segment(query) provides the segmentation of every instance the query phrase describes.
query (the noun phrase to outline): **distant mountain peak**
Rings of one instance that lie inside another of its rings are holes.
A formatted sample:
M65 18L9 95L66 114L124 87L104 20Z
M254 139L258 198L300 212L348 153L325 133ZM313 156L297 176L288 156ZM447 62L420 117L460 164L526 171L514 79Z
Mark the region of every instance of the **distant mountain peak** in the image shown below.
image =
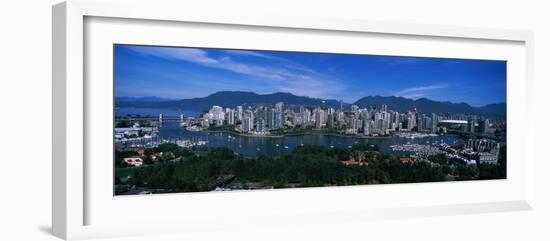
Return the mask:
M366 96L353 103L361 108L364 108L372 106L376 106L387 105L389 109L401 112L412 110L416 108L418 112L431 113L456 113L476 115L497 116L506 116L506 103L496 104L492 104L480 107L475 107L463 102L458 103L454 103L447 101L436 101L423 97L415 100L396 96L381 96L377 95L375 96Z
M118 100L117 106L125 106L155 108L164 108L186 110L203 111L209 109L214 105L218 105L224 107L234 108L239 105L257 105L261 104L270 105L274 105L278 102L283 102L287 105L319 106L323 100L327 106L338 109L340 106L340 101L333 99L325 99L302 96L298 96L287 92L277 92L269 94L258 94L254 92L246 91L220 91L203 97L188 99L163 101L153 100L148 101L132 100L127 99L123 101ZM404 112L412 110L416 108L418 112L427 113L455 113L492 116L506 116L506 103L500 103L492 104L480 107L474 107L464 103L453 103L446 101L435 101L424 97L416 100L395 96L384 96L376 95L374 96L366 96L353 103L361 108L365 108L374 107L378 108L382 105L387 105L389 109L400 112ZM346 108L351 104L343 103Z
M167 101L171 101L174 99L162 98L155 96L150 96L136 97L132 97L122 96L120 97L116 97L115 99L116 101L127 102L158 102Z
M247 91L219 91L214 93L213 93L208 96L212 96L219 95L230 94L256 94L255 92Z

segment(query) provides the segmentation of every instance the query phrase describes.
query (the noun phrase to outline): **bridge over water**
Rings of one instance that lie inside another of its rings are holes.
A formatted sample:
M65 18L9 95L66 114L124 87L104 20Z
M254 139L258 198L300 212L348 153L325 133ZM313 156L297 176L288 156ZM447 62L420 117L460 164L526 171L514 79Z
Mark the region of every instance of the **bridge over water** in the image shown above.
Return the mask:
M184 121L186 117L184 115L174 116L176 115L169 116L171 115L161 115L157 116L115 116L115 121L120 121L124 120L133 121L161 121L159 122L166 121Z

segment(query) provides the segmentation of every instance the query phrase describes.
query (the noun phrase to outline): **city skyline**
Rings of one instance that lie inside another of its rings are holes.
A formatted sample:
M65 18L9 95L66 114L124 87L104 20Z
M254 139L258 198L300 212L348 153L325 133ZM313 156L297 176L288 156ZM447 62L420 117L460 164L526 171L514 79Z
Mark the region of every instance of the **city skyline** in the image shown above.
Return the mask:
M289 52L125 45L116 44L114 48L114 126L113 130L114 156L113 195L131 195L165 193L246 191L268 189L477 180L507 179L506 61L500 61Z
M426 98L436 101L464 102L472 106L481 106L489 104L506 102L506 63L502 61L445 59L334 54L231 50L194 48L150 47L143 46L115 45L115 97L143 97L152 96L170 99L185 99L201 97L221 91L245 91L260 94L267 94L282 92L315 98L341 100L350 104L365 96L397 96L412 99ZM445 75L448 81L441 81Z

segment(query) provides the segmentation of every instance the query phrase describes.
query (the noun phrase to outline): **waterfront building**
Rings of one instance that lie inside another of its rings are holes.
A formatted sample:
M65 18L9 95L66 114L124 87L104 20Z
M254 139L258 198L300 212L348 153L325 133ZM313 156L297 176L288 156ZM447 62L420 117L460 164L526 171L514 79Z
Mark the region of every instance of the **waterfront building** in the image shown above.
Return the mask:
M259 106L261 107L257 107L255 113L255 119L259 119L260 118L264 119L266 127L270 129L273 125L273 113L271 108L263 106Z
M363 123L363 134L368 136L369 135L371 134L370 129L371 124L372 126L371 122L373 121L369 120L364 120Z
M391 125L391 116L389 112L383 112L383 130L385 131L390 129Z
M418 115L417 118L417 131L422 131L424 126L424 122L423 122L424 120L422 115Z
M236 115L237 119L242 121L243 117L243 107L241 106L237 106Z
M411 130L417 127L418 123L416 121L416 108L414 108L414 111L410 113L412 124L410 128L410 130Z
M343 122L344 120L344 112L342 111L337 111L336 116L337 123L338 122Z
M468 118L468 122L467 126L468 124L467 132L474 133L475 131L476 120L472 117L470 117Z
M391 120L392 124L391 125L391 129L394 131L398 129L399 127L400 122L399 113L397 112L391 112Z
M207 117L203 117L203 119L201 121L201 126L204 128L208 128L210 125L209 119Z
M382 117L380 112L376 112L375 114L374 121L374 126L373 131L374 131L378 132L383 131L383 125L384 125Z
M357 129L349 128L345 130L345 134L352 135L356 135L357 133Z
M256 118L256 126L255 130L259 132L266 132L267 130L265 123L265 120L264 119L260 117L261 118Z
M302 112L302 117L303 125L306 126L308 125L311 120L311 111L310 113L309 109L304 109L306 110Z
M315 118L315 122L316 128L322 128L326 126L325 117L324 112L325 114L325 111L321 109L317 109L316 112Z
M468 123L461 125L461 131L465 133L468 132L469 128L469 127Z
M254 128L254 113L250 110L245 110L243 114L242 127L243 125L243 132L249 132L253 130Z
M323 122L322 122L326 128L326 124L328 120L328 112L327 110L323 110L322 114L321 112L323 118Z
M228 109L227 114L227 120L226 120L228 125L234 125L235 123L235 116L236 114L234 110L230 109Z
M352 124L352 129L356 129L357 130L363 127L363 121L360 119L353 119Z
M409 115L407 119L407 127L406 129L410 131L415 127L414 115Z
M432 113L432 119L431 132L433 133L437 132L438 119L439 117L434 113Z
M430 132L432 128L432 118L424 114L422 114L422 131L425 131Z
M249 117L243 117L242 126L243 133L244 132L249 132L253 130L253 123L252 121L253 119Z
M283 102L277 102L273 111L273 126L270 127L273 129L280 129L284 127L285 119L284 117Z
M223 122L225 118L225 114L222 107L215 105L209 110L208 115L208 119L212 121L217 125L223 125Z
M329 114L328 117L328 126L329 128L333 128L335 127L334 114Z
M266 124L269 129L277 129L276 127L278 123L278 119L276 115L276 110L273 108L266 108L266 112L267 114L266 118L267 122Z

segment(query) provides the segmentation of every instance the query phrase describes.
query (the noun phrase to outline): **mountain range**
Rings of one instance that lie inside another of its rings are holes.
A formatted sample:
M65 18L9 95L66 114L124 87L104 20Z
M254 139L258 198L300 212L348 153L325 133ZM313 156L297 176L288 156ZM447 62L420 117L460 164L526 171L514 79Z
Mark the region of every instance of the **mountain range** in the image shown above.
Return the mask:
M425 98L422 98L415 100L402 97L389 96L385 97L381 96L366 96L353 103L361 107L366 107L373 106L378 107L383 104L387 105L389 109L400 112L405 112L415 108L422 113L457 113L473 115L493 116L506 117L506 103L498 103L477 107L472 106L466 103L454 103L446 101L436 101Z
M115 98L116 107L152 108L161 108L200 111L206 111L214 105L233 108L239 105L250 106L263 104L266 105L273 105L277 102L283 101L285 105L296 106L302 105L307 106L320 106L323 100L327 107L340 108L340 101L333 99L322 99L303 96L297 96L293 94L279 92L271 94L257 94L253 92L233 91L220 91L205 97L176 100L168 100L156 97L135 98L131 97L119 97ZM495 116L502 117L506 117L506 103L501 103L491 104L479 107L475 107L465 103L453 103L445 101L436 101L425 98L415 100L402 97L390 96L366 96L352 103L342 103L343 108L348 108L353 104L363 108L373 107L378 108L382 105L387 105L388 109L400 112L406 112L415 108L422 113L457 113L473 115Z
M148 96L146 97L117 97L116 100L120 102L164 102L171 101L174 99L168 99L152 96Z

